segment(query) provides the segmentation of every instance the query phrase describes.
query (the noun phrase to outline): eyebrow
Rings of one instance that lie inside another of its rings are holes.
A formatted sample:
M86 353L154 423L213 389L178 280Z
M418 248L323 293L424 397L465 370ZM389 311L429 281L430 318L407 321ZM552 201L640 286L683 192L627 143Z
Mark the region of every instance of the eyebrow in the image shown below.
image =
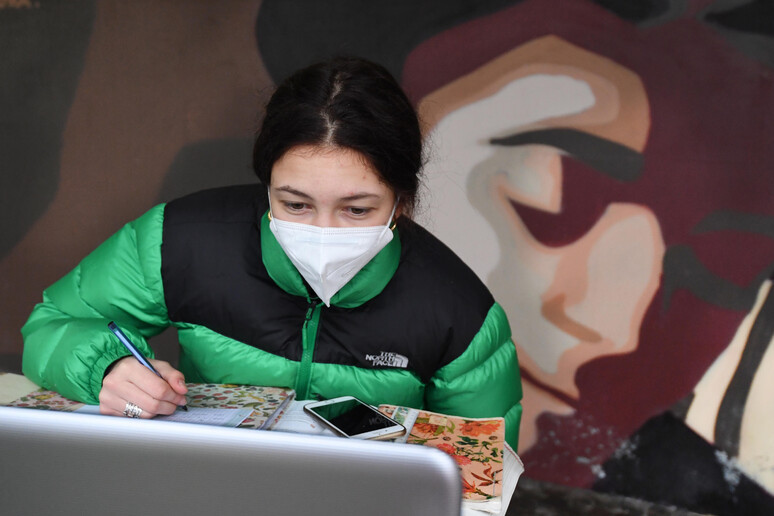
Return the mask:
M312 200L311 196L305 193L290 186L284 185L286 186L281 186L276 188L277 191L281 191L307 199Z
M594 135L573 129L547 129L526 132L488 140L492 145L503 146L518 146L532 144L549 145L562 150L584 163L612 178L622 182L631 182L637 180L641 175L644 162L642 154L628 147Z
M378 199L382 197L377 194L368 192L359 192L339 199L339 201L343 201L347 202L364 199L369 199L371 198ZM292 194L308 200L313 200L312 196L299 190L287 185L276 187L276 190Z

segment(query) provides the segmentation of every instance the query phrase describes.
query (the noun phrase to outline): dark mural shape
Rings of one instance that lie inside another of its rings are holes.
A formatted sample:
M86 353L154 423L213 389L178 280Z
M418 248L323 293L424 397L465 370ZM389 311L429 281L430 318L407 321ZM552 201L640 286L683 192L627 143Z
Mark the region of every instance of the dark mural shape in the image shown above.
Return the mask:
M35 7L14 9L10 8L0 9L0 67L3 79L0 83L0 153L2 160L0 179L0 220L4 220L0 234L0 260L18 242L46 208L53 198L59 182L59 161L62 135L81 72L95 14L95 3L91 1L70 1L42 0L35 3Z
M323 58L341 54L353 54L379 62L399 78L407 55L422 41L473 17L489 14L519 1L509 0L486 0L474 2L457 2L441 0L418 1L364 2L357 0L335 0L326 2L269 0L262 3L256 26L256 38L266 66L275 81L280 81L295 70Z
M625 146L580 131L569 129L544 129L546 130L524 132L508 137L491 139L490 144L495 145L509 146L532 145L548 145L563 150L588 166L619 181L628 182L637 180L642 173L643 159L641 154Z
M708 8L704 15L704 19L723 33L725 37L735 45L742 52L769 65L774 67L774 3L768 0L753 0L746 2L741 2L737 5L727 6L728 2L717 2Z
M681 289L686 289L700 299L708 303L731 310L746 311L752 307L760 285L774 272L774 260L764 265L748 282L744 283L729 280L715 274L706 266L689 245L678 244L670 247L664 258L664 267L665 271L662 287L664 291L663 309L668 311L673 293ZM694 227L692 233L698 235L725 232L737 232L763 236L774 241L774 217L758 214L718 211L710 214Z
M255 178L250 161L252 153L253 140L225 139L221 140L198 142L184 147L176 156L165 177L157 199L158 203L167 202L187 194L209 188L254 182Z
M668 413L650 419L631 440L626 443L604 467L605 476L594 485L595 489L601 491L706 511L716 515L763 516L771 514L771 496L750 478L738 474L730 459L719 461L716 456L717 450L672 415ZM691 457L690 461L675 460L685 456Z
M669 11L671 5L676 2L668 0L636 0L629 2L623 2L619 0L594 0L595 3L623 19L634 23L638 23L662 16Z
M737 31L751 33L774 36L774 4L767 0L753 0L753 1L741 4L729 9L711 12L706 15L706 19L711 22Z

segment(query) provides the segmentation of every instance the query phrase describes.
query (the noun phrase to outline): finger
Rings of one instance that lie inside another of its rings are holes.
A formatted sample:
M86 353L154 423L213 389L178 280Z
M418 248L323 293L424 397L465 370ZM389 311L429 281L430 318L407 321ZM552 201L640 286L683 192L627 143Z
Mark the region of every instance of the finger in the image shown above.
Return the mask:
M181 395L185 394L188 390L185 384L185 379L183 373L173 367L167 361L151 360L152 364L174 391Z
M165 379L159 377L152 371L131 357L127 357L116 362L110 372L103 380L103 391L108 391L122 399L131 401L146 410L154 413L169 414L173 412L175 406L187 404L185 397L174 390ZM154 368L156 364L172 378L177 378L182 381L183 376L167 363L162 361L154 361ZM143 394L138 394L132 386L136 387ZM141 400L144 405L139 405Z
M177 407L177 399L178 395L170 388L168 384L154 375L152 379L144 379L145 381L139 381L135 379L123 385L119 393L120 397L137 405L150 415L150 417L160 414L168 415L173 413Z
M106 415L126 417L125 411L129 403L133 403L142 409L141 405L122 398L112 393L106 391L100 393L100 413ZM149 419L155 416L156 414L143 409L139 416L140 418Z
M105 399L110 401L110 408L123 413L126 401L136 404L144 410L151 417L157 414L170 414L174 412L178 403L179 395L173 391L167 382L157 376L142 365L138 364L139 368L131 366L117 367L103 381L103 388L100 394L101 399L105 394L111 394Z
M183 374L168 363L164 361L152 361L154 366L164 379L179 396L180 404L185 404L186 400L183 395L187 393L188 389L185 384L185 379Z
M138 364L141 367L132 371L132 375L128 380L136 385L142 390L154 399L157 400L176 404L185 403L185 398L180 394L178 394L165 378L159 376L142 365ZM162 361L154 361L154 366L158 365L168 374L175 370L167 363ZM182 373L178 373L180 379L182 379Z
M160 379L165 385L167 389L163 392L151 392L157 399L173 403L177 406L183 406L187 405L187 401L185 394L188 390L185 384L183 375L166 362L159 361L154 364L154 368L157 364L159 368L158 370L164 380Z

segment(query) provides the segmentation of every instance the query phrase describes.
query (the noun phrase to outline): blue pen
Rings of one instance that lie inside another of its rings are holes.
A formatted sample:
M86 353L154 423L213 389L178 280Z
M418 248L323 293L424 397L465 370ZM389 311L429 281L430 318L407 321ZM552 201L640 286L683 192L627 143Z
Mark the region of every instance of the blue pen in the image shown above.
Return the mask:
M140 351L136 347L116 324L112 320L108 325L108 327L116 336L119 340L132 354L140 363L158 376L158 377L163 379L162 375L158 372ZM177 408L187 411L187 406L181 405Z

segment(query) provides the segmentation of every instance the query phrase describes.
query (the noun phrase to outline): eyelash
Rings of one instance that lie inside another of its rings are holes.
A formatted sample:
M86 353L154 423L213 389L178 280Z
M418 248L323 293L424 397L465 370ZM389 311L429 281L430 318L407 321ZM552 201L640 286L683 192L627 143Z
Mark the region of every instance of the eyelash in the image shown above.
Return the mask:
M345 210L349 216L360 218L364 217L370 213L374 208L358 207L346 207ZM298 213L304 210L310 208L308 204L300 202L294 202L286 201L282 203L288 211ZM356 214L354 211L360 212Z
M357 217L363 217L369 214L373 209L373 208L354 207L350 207L346 209L348 213L352 216ZM361 213L353 213L353 210L357 210Z
M283 202L283 204L286 208L289 211L293 212L297 212L302 211L302 210L307 208L308 206L307 204L299 202L295 202L285 201L287 202Z

